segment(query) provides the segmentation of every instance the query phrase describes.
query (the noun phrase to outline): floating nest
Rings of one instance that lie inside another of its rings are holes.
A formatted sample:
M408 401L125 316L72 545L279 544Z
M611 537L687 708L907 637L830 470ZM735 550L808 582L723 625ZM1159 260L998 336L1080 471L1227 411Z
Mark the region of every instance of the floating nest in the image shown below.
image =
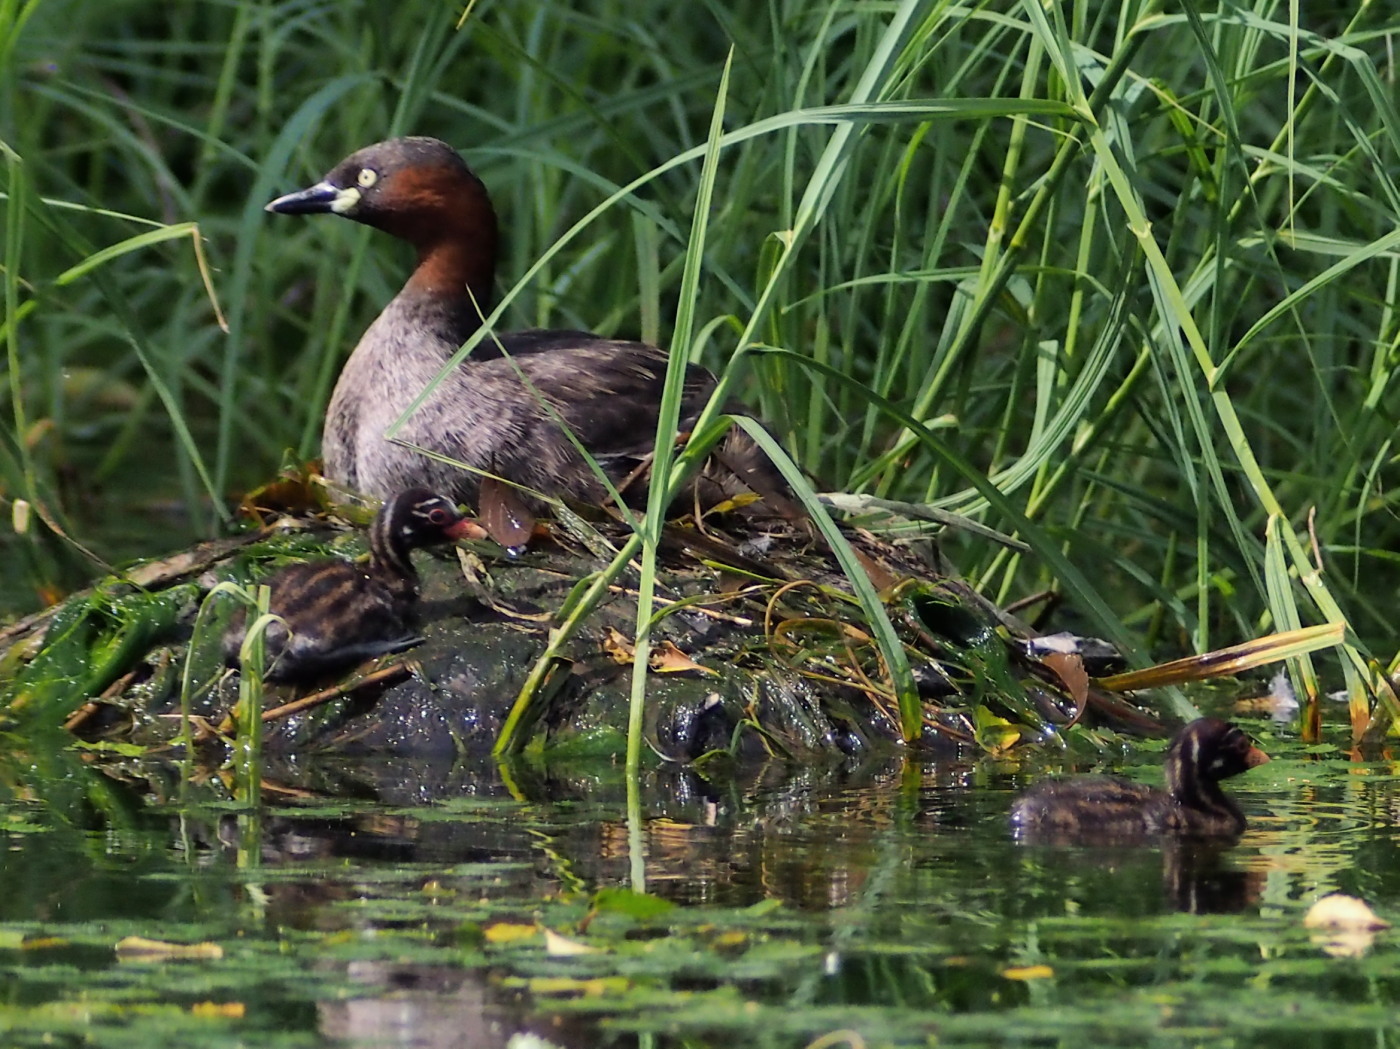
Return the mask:
M559 637L560 613L613 558L627 532L614 520L585 521L565 511L517 555L487 540L416 558L424 586L419 611L422 645L323 681L266 688L262 713L265 745L272 748L452 752L495 746L507 721L514 721L516 746L620 753L627 728L639 576L635 564L621 570L598 605L565 640ZM839 758L907 742L909 698L903 706L878 637L824 544L798 532L736 535L692 520L667 526L658 581L643 738L665 760L692 761L707 755ZM85 740L118 740L150 748L186 739L215 744L230 738L239 691L239 672L223 664L222 635L239 599L220 583L247 586L294 559L364 554L364 511L343 507L309 516L280 515L254 531L136 566L0 632L0 718L19 729L58 724ZM1147 733L1161 728L1155 718L1113 693L1093 687L1088 674L1102 672L1078 652L1054 651L947 571L929 538L888 540L865 528L845 532L893 627L916 690L922 745L972 746L996 754L1053 729L1094 722Z

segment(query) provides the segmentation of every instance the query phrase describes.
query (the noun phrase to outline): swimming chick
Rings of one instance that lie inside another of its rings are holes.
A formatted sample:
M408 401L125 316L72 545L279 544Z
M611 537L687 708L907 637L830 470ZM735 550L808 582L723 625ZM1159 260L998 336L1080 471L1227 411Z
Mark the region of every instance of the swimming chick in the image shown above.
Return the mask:
M463 516L449 498L416 487L399 493L382 506L369 527L369 561L323 560L287 566L270 578L270 611L282 620L269 625L265 635L266 678L276 681L300 679L411 646L421 640L412 633L412 621L420 581L409 557L412 549L481 533L473 521ZM225 661L236 666L247 629L246 608L238 609L224 638Z
M1237 726L1215 718L1199 718L1183 727L1172 741L1165 760L1166 791L1116 776L1090 776L1041 780L1015 799L1010 816L1019 836L1087 840L1173 835L1204 837L1239 836L1247 824L1237 804L1220 788L1220 782L1270 760Z

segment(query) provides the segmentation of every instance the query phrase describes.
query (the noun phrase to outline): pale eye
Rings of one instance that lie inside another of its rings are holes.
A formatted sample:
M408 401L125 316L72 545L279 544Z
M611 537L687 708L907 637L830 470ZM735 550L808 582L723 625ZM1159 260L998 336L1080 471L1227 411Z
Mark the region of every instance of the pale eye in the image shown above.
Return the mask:
M372 187L378 180L378 174L374 169L366 168L362 168L357 175L357 182L359 186L366 189Z

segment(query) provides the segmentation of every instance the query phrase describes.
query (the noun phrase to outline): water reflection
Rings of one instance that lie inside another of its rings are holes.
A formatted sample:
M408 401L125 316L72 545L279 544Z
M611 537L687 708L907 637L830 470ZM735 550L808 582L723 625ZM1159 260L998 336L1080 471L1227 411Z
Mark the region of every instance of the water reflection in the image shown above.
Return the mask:
M1400 905L1391 780L1342 774L1310 783L1285 766L1277 785L1240 792L1252 826L1236 846L1170 839L1141 845L1013 841L1006 817L1014 785L983 765L953 761L798 769L763 765L718 781L675 766L648 773L637 825L628 825L626 785L613 765L495 767L488 759L396 758L387 761L280 758L267 764L261 822L238 812L217 769L183 785L178 770L143 760L107 765L105 774L77 761L54 788L63 818L42 834L4 834L9 854L0 871L0 938L12 928L38 943L62 936L81 945L69 957L110 982L111 944L127 932L176 941L216 939L232 958L251 948L294 972L261 975L254 989L233 982L223 996L245 1002L254 1020L270 1024L302 1005L315 1014L296 1029L353 1045L507 1045L510 1034L529 1029L562 1046L640 1045L638 1035L599 1024L589 1010L628 1010L655 1047L729 1044L753 1022L739 1006L769 1017L771 1046L800 1046L858 1013L869 1039L875 1023L888 1044L958 1043L954 1016L977 1041L1003 1021L1034 1031L1033 1011L1058 1002L1070 1042L1085 1038L1101 996L1132 994L1124 1032L1166 998L1212 1016L1229 1015L1197 998L1215 990L1178 983L1173 957L1184 951L1227 984L1276 962L1279 987L1328 958L1307 940L1298 916L1308 895L1334 886L1368 897L1383 915ZM587 918L596 890L631 884L631 840L641 840L648 891L676 905L667 919L637 927L598 956L554 957L538 943L543 926L585 943L617 918ZM166 1002L189 976L207 999L241 971L237 964L159 973L121 992L133 1001ZM514 950L485 946L483 929L512 922L534 938ZM34 978L35 952L17 961L0 941L0 979ZM101 993L67 980L27 992L40 1001ZM606 981L664 999L624 1006ZM712 994L736 1003L734 1016L713 1012ZM1382 945L1363 964L1389 964ZM1234 913L1227 925L1192 916ZM690 1034L666 1036L673 1021Z
M523 1044L522 1034L532 1034L562 1049L598 1049L637 1046L635 1035L608 1035L580 1017L530 1009L524 996L504 993L487 972L465 971L453 966L362 961L348 964L345 974L356 987L356 994L343 1000L323 1000L317 1003L319 1032L326 1037L354 1046L411 1046L417 1049L509 1049Z
M681 905L744 906L771 899L802 911L828 911L859 904L873 873L892 865L910 871L949 868L953 874L1004 866L1011 833L1005 818L1009 794L973 787L980 774L974 766L940 763L911 784L907 769L892 762L858 769L793 770L763 765L721 786L680 765L648 773L642 834L647 890ZM628 883L631 869L623 785L614 770L585 767L499 769L488 761L466 763L443 757L397 757L392 760L322 761L272 759L262 786L267 798L281 805L260 829L262 863L270 867L309 865L491 866L494 898L576 891L588 886ZM1123 893L1101 896L1102 882L1132 873L1136 912L1229 913L1257 905L1266 871L1240 867L1231 842L1170 838L1128 841L1022 830L1009 854L1034 883L1029 900L1056 894L1094 910L1105 898L1121 909ZM210 828L184 822L199 843L236 853L243 843L233 817L223 816ZM298 906L311 906L319 893L336 893L336 882L315 878L306 885L281 881L270 890L272 899L309 891ZM284 906L280 919L302 925ZM327 804L346 811L326 816ZM1146 891L1155 879L1161 892Z
M1242 869L1232 860L1237 839L1205 839L1167 835L1114 837L1110 835L1096 835L1084 828L1074 832L1051 828L1016 827L1012 837L1033 855L1041 855L1046 866L1068 863L1116 873L1125 867L1140 868L1159 856L1163 903L1166 907L1191 914L1240 912L1257 904L1264 881L1264 872Z

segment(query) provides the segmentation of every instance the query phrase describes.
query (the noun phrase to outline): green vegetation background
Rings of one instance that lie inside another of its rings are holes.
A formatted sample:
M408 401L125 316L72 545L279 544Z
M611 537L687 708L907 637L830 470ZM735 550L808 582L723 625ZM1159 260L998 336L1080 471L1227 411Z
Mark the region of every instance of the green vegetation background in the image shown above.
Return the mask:
M265 216L268 198L311 182L353 148L399 133L435 134L460 148L489 186L503 218L502 293L555 245L507 311L509 326L575 327L668 343L711 115L731 48L725 129L695 314L693 355L715 369L740 368L738 387L821 487L942 505L1013 533L1032 520L1148 649L1160 658L1341 616L1382 662L1392 653L1398 522L1392 492L1400 193L1393 178L1400 139L1393 56L1400 15L1390 3L1162 3L718 2L442 3L0 0L0 109L4 347L0 498L19 526L0 535L0 609L21 610L96 573L71 538L107 560L160 552L222 528L231 501L285 463L316 454L322 411L341 360L411 264L402 247L351 223ZM964 572L1002 602L1059 586L1042 558L955 536L947 545ZM990 510L956 465L959 457L993 479L1017 513ZM561 245L556 242L612 192L654 173ZM229 331L221 331L195 255L194 223Z

